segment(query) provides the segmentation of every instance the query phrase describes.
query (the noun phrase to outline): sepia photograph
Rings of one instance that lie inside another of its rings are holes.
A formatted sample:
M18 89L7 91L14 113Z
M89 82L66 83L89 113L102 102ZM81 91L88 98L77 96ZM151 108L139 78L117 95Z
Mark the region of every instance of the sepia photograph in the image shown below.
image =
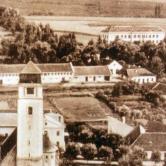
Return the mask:
M0 0L0 166L166 166L166 0Z

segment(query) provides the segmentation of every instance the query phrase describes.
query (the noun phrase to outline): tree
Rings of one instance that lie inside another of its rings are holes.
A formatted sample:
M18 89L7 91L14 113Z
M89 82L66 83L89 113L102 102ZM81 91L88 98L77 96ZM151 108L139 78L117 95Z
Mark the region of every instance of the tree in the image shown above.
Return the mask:
M161 58L157 55L153 57L150 64L150 70L154 73L159 75L157 76L161 76L163 72L165 69L164 63L163 62Z
M129 166L129 162L126 160L123 159L119 160L119 166Z
M106 159L107 160L111 160L113 157L113 152L111 148L110 147L102 146L101 146L98 151L98 156L97 154L98 158Z
M119 148L121 144L122 145L124 141L124 140L120 135L116 134L108 134L107 137L107 146L111 147L114 151L115 150Z
M97 153L97 149L95 144L94 144L88 143L90 144L85 144L81 149L81 153L83 157L87 160L91 160L95 158L93 157L95 157Z
M124 145L121 145L119 148L122 156L125 161L126 159L126 157L129 152L129 147Z
M93 129L94 136L93 140L92 138L94 144L95 144L97 148L100 148L103 144L104 146L107 145L107 131L103 129L98 130L96 129L97 130Z
M160 101L161 97L160 99L160 94L159 93L152 90L151 90L147 92L144 92L146 93L142 95L145 95L142 97L144 97L146 101L153 103L153 104L158 106L159 105L161 100Z
M146 157L146 152L143 152L145 151L141 148L136 146L136 148L135 146L131 152L130 152L129 156L129 160L130 166L142 166L142 162Z
M92 142L93 134L93 133L90 129L86 128L87 129L84 129L79 133L78 138L79 136L79 141L83 143L88 143Z
M79 145L73 142L72 142L68 144L66 148L66 150L64 154L64 158L65 157L71 160L75 159L77 156L78 155L80 154L80 147L78 146Z
M153 153L152 151L151 159L152 161L159 162L161 159L161 155L160 151L154 151Z

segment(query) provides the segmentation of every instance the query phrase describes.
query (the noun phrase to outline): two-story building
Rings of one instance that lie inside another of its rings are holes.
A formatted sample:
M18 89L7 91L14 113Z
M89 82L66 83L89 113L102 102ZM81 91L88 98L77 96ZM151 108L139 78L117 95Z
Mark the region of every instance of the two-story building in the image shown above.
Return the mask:
M143 26L120 26L116 25L114 26L112 25L101 31L101 38L106 40L109 43L115 40L116 39L120 39L124 41L131 42L143 42L150 41L155 43L156 44L157 44L164 40L165 36L165 32L161 27Z

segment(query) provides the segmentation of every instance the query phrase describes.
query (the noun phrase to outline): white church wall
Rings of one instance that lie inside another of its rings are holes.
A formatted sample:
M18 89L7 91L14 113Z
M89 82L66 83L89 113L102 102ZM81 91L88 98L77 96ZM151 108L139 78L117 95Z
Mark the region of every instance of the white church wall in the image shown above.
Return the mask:
M51 151L49 152L45 152L43 155L43 164L44 162L43 166L57 166L57 162L56 164L57 161L56 156L56 152L55 151Z
M25 88L23 85L19 87L18 111L18 128L17 133L18 131L17 138L17 157L23 159L39 159L42 157L43 153L43 104L42 87L33 84L34 90L34 94L27 94L26 89L27 89L26 85ZM31 108L31 114L29 111L30 106ZM30 87L32 86L31 84Z

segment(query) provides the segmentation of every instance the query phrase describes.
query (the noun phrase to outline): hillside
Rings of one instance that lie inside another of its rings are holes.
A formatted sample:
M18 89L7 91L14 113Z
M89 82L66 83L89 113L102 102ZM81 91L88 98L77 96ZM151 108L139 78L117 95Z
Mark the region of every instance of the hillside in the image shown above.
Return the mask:
M163 12L166 10L166 4L165 0L66 0L13 0L0 0L1 5L4 6L9 6L14 8L18 8L23 15L44 15L77 16L108 16L119 17L123 16L130 17L134 16L135 17L155 17L155 13L156 1L160 7L161 6L160 12L160 16L162 17L166 17L166 13Z

